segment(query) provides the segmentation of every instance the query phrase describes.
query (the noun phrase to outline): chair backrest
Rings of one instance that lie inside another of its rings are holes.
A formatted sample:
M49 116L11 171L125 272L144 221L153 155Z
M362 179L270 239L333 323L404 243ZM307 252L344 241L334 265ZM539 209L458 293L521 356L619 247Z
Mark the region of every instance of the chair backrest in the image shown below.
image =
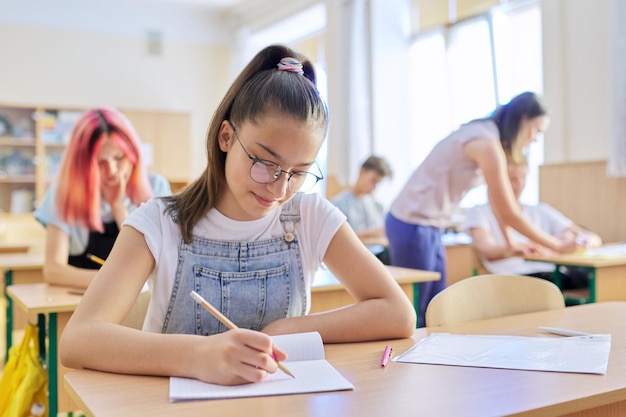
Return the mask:
M144 320L146 315L151 295L150 291L142 291L139 295L132 308L122 323L124 326L133 328L142 330Z
M564 298L559 288L551 282L543 279L528 276L510 275L484 274L467 278L457 282L448 287L434 297L427 306L426 315L426 325L430 327L532 312L539 311L565 308Z

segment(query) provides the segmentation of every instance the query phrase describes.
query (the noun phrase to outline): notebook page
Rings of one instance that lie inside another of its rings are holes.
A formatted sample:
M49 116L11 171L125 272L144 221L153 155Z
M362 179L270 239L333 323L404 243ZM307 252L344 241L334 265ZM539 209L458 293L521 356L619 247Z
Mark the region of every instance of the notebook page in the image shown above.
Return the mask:
M464 335L441 333L434 333L415 344L411 349L394 359L397 362L403 362L495 368L583 373L606 374L611 342L611 335L605 334L571 337L535 337L488 335Z
M347 380L326 360L316 360L314 361L298 361L289 363L289 370L294 374L295 378L291 378L279 370L261 382L235 386L226 386L206 383L193 379L174 377L170 378L170 402L205 399L220 399L263 396L308 393L347 390L353 390L354 386Z
M309 360L319 360L325 358L324 346L320 334L317 332L309 332L303 333L282 335L272 336L275 345L282 350L287 352L288 356L287 360L285 362Z
M615 245L610 245L592 249L588 249L583 253L585 256L600 257L615 257L626 256L626 244L619 244Z

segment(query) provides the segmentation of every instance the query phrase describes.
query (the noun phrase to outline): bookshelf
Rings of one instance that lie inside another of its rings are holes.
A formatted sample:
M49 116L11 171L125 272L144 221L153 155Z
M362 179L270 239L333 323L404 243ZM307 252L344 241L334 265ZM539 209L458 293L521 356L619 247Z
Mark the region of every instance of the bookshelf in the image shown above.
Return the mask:
M23 214L32 211L42 199L48 186L58 171L73 125L84 109L57 108L53 107L8 105L0 104L0 213ZM190 178L191 135L190 114L182 112L167 112L120 109L131 121L148 150L149 170L164 175L177 189L188 183Z

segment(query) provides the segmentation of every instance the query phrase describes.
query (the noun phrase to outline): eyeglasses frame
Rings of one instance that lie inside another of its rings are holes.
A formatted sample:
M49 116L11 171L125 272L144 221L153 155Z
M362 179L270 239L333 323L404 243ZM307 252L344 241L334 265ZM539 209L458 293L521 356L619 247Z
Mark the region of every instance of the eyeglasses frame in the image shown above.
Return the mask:
M323 175L316 160L314 163L318 170L320 175L314 173L309 171L288 171L283 169L277 164L273 162L252 156L244 146L233 123L228 121L238 142L247 156L252 162L249 174L251 179L258 184L272 184L278 181L282 174L286 174L288 187L291 192L300 192L299 190L293 191L290 186L290 181L293 176L297 174L306 174L313 175L316 179L316 181L307 191L314 187L318 182L324 179ZM274 180L267 182L259 182L252 177L252 169L257 162L266 166L275 166L277 169L273 176Z

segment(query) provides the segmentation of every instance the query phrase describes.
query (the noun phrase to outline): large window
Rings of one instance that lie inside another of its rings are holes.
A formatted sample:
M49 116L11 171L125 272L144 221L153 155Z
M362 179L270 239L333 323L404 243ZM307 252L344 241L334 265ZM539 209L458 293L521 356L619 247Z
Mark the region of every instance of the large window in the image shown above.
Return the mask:
M542 81L541 18L539 2L511 2L506 5L495 8L488 13L442 28L436 29L417 35L411 47L411 104L412 120L411 162L415 167L425 158L435 144L453 130L469 120L488 115L498 103L502 104L523 91L533 91L541 95L543 90ZM543 145L541 137L538 142L529 147L530 170L526 188L521 200L530 204L538 202L538 189L537 166L543 162ZM488 201L485 186L470 191L461 202L462 209Z

